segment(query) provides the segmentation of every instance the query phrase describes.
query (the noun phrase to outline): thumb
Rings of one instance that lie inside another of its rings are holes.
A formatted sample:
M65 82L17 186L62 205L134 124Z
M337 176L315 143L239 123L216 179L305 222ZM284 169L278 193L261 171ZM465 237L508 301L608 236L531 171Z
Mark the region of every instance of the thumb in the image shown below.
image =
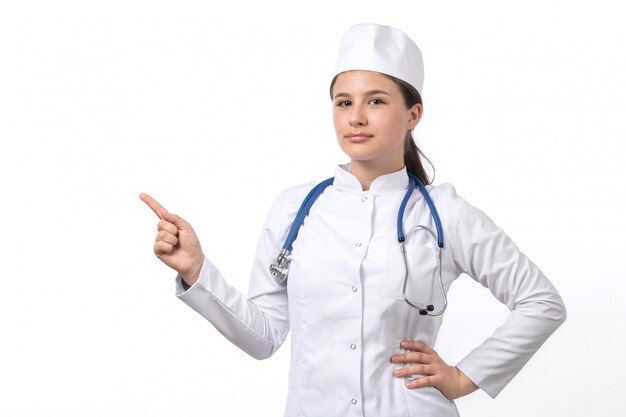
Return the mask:
M162 219L167 221L173 224L180 230L190 230L193 228L192 227L189 223L179 216L168 212L169 211L162 211L160 214Z

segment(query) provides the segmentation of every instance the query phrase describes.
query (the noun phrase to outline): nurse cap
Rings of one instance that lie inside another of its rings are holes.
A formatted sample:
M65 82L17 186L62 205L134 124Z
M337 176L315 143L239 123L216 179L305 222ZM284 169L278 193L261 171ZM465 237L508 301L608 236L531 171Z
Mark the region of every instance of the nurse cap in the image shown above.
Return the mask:
M370 70L393 76L410 84L421 94L423 86L424 71L421 51L415 43L404 33L393 27L374 24L359 24L351 27L344 36L340 45L335 69L334 77L343 72L351 70Z

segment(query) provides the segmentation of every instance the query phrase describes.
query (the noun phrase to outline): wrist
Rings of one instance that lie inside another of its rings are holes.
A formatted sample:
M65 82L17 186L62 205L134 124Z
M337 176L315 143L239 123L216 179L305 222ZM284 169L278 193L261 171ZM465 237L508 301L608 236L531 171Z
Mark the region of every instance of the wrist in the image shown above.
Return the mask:
M459 380L459 385L460 393L459 397L470 394L480 388L456 366L454 367L458 374Z
M188 269L183 271L179 271L180 274L183 280L188 286L193 286L198 279L204 262L204 257L201 257L192 263L191 267Z

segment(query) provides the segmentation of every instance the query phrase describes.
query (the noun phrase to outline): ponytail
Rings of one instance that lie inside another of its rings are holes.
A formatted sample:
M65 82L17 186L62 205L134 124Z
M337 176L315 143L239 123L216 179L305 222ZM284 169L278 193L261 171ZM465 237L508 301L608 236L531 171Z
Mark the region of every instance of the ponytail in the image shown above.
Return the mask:
M412 131L407 131L404 144L404 161L407 171L415 175L421 180L423 184L427 185L432 183L432 179L428 175L422 163L422 158L426 159L433 170L433 180L434 178L434 167L430 161L421 151L416 145L412 135ZM416 104L422 104L422 98L418 91L411 85L397 78L387 75L398 86L403 96L407 108L411 108Z
M412 132L408 131L405 137L404 150L404 161L407 171L417 176L421 180L423 184L427 185L432 183L422 164L422 157L427 160L430 165L434 168L430 161L419 149L416 145L412 136Z

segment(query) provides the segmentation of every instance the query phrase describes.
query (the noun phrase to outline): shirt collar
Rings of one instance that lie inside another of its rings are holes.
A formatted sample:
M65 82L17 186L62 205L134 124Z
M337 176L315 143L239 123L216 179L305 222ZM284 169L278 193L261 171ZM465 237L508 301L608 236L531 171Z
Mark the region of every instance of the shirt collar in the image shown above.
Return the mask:
M401 191L406 191L409 181L406 167L403 167L401 170L377 177L371 184L369 192L377 195L391 193ZM363 189L358 179L350 173L351 163L336 166L335 178L332 186L341 191L355 192L362 193Z

